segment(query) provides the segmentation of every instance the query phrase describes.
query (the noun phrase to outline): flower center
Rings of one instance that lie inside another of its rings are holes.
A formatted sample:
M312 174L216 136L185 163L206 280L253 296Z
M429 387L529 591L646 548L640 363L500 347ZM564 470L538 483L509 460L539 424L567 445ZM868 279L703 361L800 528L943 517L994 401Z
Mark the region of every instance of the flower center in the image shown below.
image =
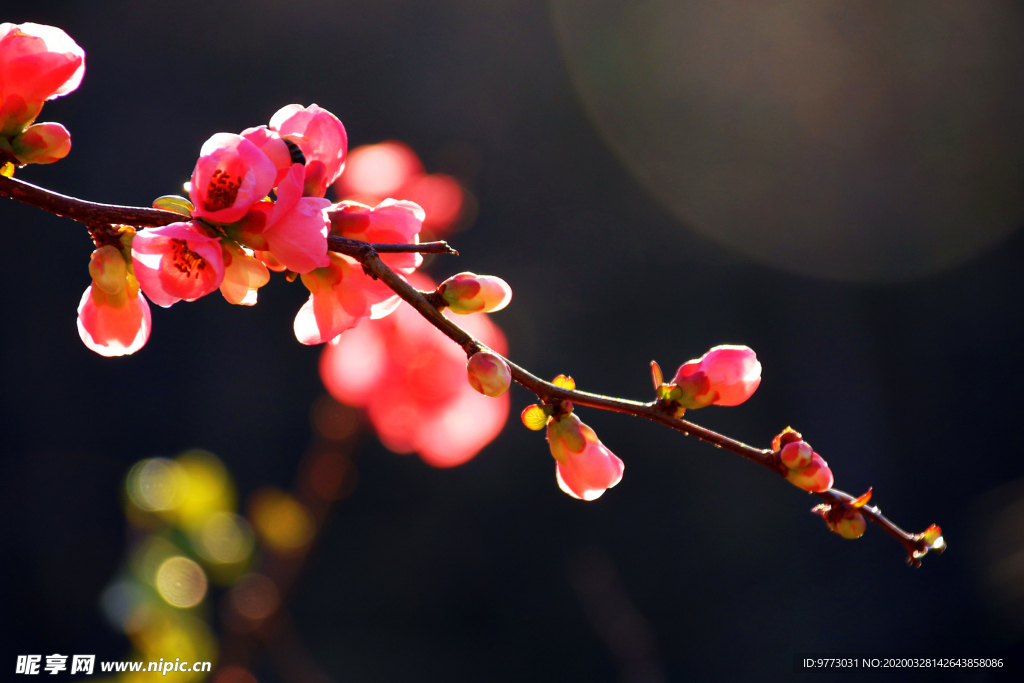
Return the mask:
M241 182L239 178L234 177L220 169L216 169L212 175L207 187L207 195L203 205L207 211L218 211L234 205Z
M171 239L172 248L173 266L178 270L186 277L192 277L193 275L198 279L201 273L206 267L207 263L202 256L188 248L186 241L178 239Z

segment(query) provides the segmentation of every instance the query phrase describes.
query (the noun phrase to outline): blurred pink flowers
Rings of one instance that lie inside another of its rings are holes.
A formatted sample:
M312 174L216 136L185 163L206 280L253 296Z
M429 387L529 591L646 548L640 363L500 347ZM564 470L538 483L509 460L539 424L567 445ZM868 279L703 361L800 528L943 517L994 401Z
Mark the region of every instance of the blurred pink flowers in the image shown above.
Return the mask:
M324 348L320 365L321 377L330 394L342 403L363 408L381 440L388 448L399 453L416 452L429 464L439 467L450 467L466 462L499 434L506 421L509 408L508 394L494 399L480 395L466 382L466 361L464 352L404 302L387 318L366 323L346 332ZM460 325L487 346L502 354L508 353L505 337L498 327L484 315L473 315L460 320ZM421 289L430 289L434 285L421 275L414 275L410 282Z
M466 193L455 179L445 173L427 174L415 152L403 143L393 140L355 148L349 153L345 171L334 185L338 197L372 205L391 197L400 197L415 202L425 210L424 230L438 237L451 231L462 212Z

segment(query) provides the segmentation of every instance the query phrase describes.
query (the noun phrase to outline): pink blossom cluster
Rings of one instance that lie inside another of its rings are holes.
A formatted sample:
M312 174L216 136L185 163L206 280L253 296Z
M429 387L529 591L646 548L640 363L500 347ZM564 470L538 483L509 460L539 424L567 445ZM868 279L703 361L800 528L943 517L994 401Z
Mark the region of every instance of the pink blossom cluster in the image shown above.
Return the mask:
M0 26L0 163L5 175L10 175L15 165L52 163L66 156L71 148L70 133L59 123L35 123L45 102L70 93L80 85L85 69L85 53L80 47L60 28L31 23L15 24L3 22Z
M803 435L788 427L773 439L772 450L778 453L781 462L786 468L785 477L794 485L809 492L820 493L829 490L834 483L834 477L826 462L807 442L802 439Z
M295 336L304 344L325 343L364 319L381 317L393 311L399 299L390 289L365 274L356 259L328 251L328 234L371 242L416 243L424 218L423 210L413 202L386 199L373 208L350 200L334 204L323 196L344 170L347 150L347 132L336 116L314 104L306 107L294 103L277 111L268 124L235 133L218 133L204 143L187 187L189 198L170 196L158 199L155 206L184 214L182 222L138 231L124 230L120 245L125 287L134 281L149 301L166 308L180 301L194 301L219 289L229 303L255 305L258 289L269 281L271 270L298 274L311 296L295 317ZM99 297L95 277L79 310L79 328L85 345L103 355L123 355L140 349L148 337L150 315L145 297L138 296L125 301ZM423 262L419 254L387 254L381 258L398 273L409 275ZM134 324L136 333L129 344L123 343Z

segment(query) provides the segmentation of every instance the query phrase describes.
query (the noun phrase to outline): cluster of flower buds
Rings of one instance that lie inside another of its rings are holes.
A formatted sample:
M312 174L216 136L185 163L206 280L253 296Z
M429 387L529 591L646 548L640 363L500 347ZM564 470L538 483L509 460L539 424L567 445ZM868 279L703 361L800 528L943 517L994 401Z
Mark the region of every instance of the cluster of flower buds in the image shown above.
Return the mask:
M844 538L852 540L859 538L863 535L866 529L866 524L863 514L859 511L870 501L873 490L869 489L866 493L848 502L835 505L824 504L816 506L811 511L821 516L831 530Z
M59 123L34 123L41 112L44 102L70 93L79 86L85 71L85 53L80 47L60 28L30 23L18 24L4 23L0 25L0 174L11 176L16 165L52 163L68 155L71 147L69 132Z
M671 382L665 384L661 369L656 362L651 362L652 378L658 399L670 408L674 417L681 417L687 409L703 408L709 405L736 406L747 400L759 386L761 379L761 366L753 350L745 346L721 345L713 348L698 359L691 360L681 365Z
M802 439L802 435L788 426L784 431L777 435L772 442L772 451L777 453L786 470L786 479L799 488L812 493L819 493L829 490L834 482L834 477L825 460L813 450L811 446Z
M270 270L298 275L311 294L296 316L293 330L301 344L324 344L363 320L383 317L395 310L400 298L384 284L367 276L356 259L328 251L328 234L369 242L417 244L425 212L416 203L386 198L373 208L350 200L333 204L323 196L345 167L347 136L344 126L333 114L315 105L307 107L295 104L279 109L268 125L248 129L239 134L217 133L204 144L187 188L189 198L171 195L156 199L154 207L183 214L184 221L133 233L120 247L128 272L151 302L166 308L180 301L193 301L219 289L229 303L255 305L258 289L270 280ZM148 305L139 297L144 316L93 297L93 307L107 307L102 318L118 321L116 325L98 326L95 316L80 308L79 325L88 347L107 356L132 353L144 344L149 331ZM382 254L381 259L404 277L414 272L423 261L417 253ZM136 344L122 343L134 323Z
M534 431L545 429L551 453L556 462L556 480L561 490L575 498L590 501L597 499L609 488L613 487L621 481L624 469L624 463L601 442L592 428L585 424L574 414L572 402L562 401L556 404L530 405L523 411L521 418L525 426ZM560 375L552 382L557 386L570 390L575 389L575 382L571 377Z

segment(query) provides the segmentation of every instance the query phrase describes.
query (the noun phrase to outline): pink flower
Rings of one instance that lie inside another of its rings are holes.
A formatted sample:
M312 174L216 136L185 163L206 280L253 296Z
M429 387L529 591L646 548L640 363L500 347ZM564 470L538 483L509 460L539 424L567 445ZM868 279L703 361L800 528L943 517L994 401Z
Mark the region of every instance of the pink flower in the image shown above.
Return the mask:
M617 485L623 476L624 463L601 443L594 431L570 413L550 418L547 427L547 437L551 452L556 461L556 476L560 489L576 498L588 501L598 499L607 489Z
M180 300L193 301L214 291L220 286L224 276L224 265L219 238L209 236L194 222L183 222L139 231L132 242L132 256L135 273L145 293L153 303L166 308Z
M492 352L481 351L474 354L467 363L467 370L468 380L473 389L486 396L493 397L499 397L507 392L511 384L511 371L505 360Z
M221 240L224 265L224 277L220 285L220 289L227 302L234 304L251 306L257 302L257 293L258 289L268 283L270 278L269 271L263 263L230 240Z
M300 160L293 157L292 150L282 137L275 131L270 130L266 125L247 129L241 133L241 137L251 142L266 155L276 168L277 174L274 186L276 187L284 177L291 169L292 165Z
M270 128L285 138L297 143L305 158L304 195L322 197L326 194L326 188L340 176L344 167L348 143L347 134L343 125L335 115L313 103L307 108L295 104L284 107L274 114L270 122Z
M329 266L302 275L302 280L312 295L296 316L294 327L297 338L303 344L318 344L331 340L342 332L355 326L364 318L376 319L389 315L401 300L386 285L367 276L359 263L349 257L331 253ZM387 200L374 208L351 202L344 202L327 211L333 233L349 238L381 243L416 243L423 213L415 203ZM410 274L423 262L420 254L382 254L381 259L400 274ZM327 201L303 197L302 201Z
M377 319L392 313L399 299L385 284L366 275L358 262L348 256L330 253L328 266L301 275L303 283L311 293L309 299L300 309L294 321L294 331L298 342L309 345L325 343L357 325L365 318Z
M337 204L327 212L331 223L331 233L342 237L374 243L416 244L424 219L424 213L421 207L414 202L386 199L373 208L353 201L344 201ZM391 269L408 276L422 264L422 255L413 253L381 254L381 258Z
M277 199L272 206L263 202L259 208L266 214L265 225L261 235L267 249L277 262L291 270L303 274L328 265L327 253L327 238L329 222L324 210L330 205L330 201L319 197L307 197L302 195L303 166L295 163L277 188Z
M81 339L89 349L104 356L116 356L132 354L147 343L151 328L151 315L148 303L140 291L138 281L131 275L119 248L108 245L99 248L93 252L89 268L93 283L85 291L78 309L78 328Z
M60 28L31 23L20 24L4 23L0 25L0 134L12 137L21 132L37 118L45 101L70 93L78 87L84 74L85 64L85 52Z
M58 123L39 123L30 126L10 141L11 148L21 164L46 164L53 163L67 156L71 148L70 134L65 127Z
M218 132L203 144L189 184L190 199L196 208L192 215L219 224L228 224L241 220L251 208L262 200L274 186L278 174L274 164L254 143L238 135Z
M507 306L512 296L512 290L503 279L493 276L483 276L468 272L463 272L447 279L439 286L438 291L452 312L460 315L479 312L489 313L501 310Z
M752 350L745 346L722 345L712 348L699 359L688 361L679 368L672 382L682 390L682 396L678 401L684 408L693 409L709 405L734 406L746 401L754 392L760 383L761 366Z
M402 303L393 314L383 319L366 322L346 332L324 348L320 368L324 384L334 398L349 405L364 408L370 422L387 448L400 453L417 452L429 464L439 467L455 466L470 459L499 434L506 421L509 409L509 397L487 398L473 390L466 381L466 359L462 349L436 329L408 305ZM507 353L507 344L501 330L483 314L460 319L460 325L497 353ZM433 289L433 283L417 273L410 281L420 289Z

